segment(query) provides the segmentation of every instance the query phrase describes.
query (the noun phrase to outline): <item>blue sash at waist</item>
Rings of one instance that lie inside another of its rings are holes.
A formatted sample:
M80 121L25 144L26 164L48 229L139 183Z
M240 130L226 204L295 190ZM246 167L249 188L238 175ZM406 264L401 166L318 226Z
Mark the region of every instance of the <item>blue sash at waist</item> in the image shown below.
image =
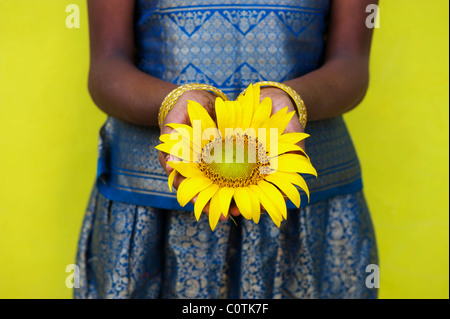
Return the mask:
M159 144L159 127L140 127L112 118L108 118L100 133L98 169L97 174L97 186L101 194L108 199L137 205L175 210L193 210L193 205L189 204L182 208L178 203L175 190L172 194L168 188L166 173L160 165L158 159L158 152L154 147ZM342 117L338 117L333 119L308 123L305 131L311 135L306 141L306 150L318 173L318 178L308 175L304 176L310 190L310 203L314 203L333 196L352 193L362 189L361 173L359 161L349 134ZM307 195L301 191L302 207L308 204ZM292 203L288 201L288 208L296 208Z

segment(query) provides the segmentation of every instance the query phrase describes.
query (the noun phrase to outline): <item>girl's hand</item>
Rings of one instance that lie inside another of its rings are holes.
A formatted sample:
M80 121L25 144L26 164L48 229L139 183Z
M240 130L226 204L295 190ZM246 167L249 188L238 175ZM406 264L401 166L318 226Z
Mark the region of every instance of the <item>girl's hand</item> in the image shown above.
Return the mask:
M164 120L161 130L161 134L169 134L173 129L164 125L168 123L177 123L191 125L187 109L187 101L191 100L199 103L206 109L213 120L216 121L215 108L215 102L216 96L206 91L196 90L188 91L182 94L173 107L168 113ZM166 162L176 160L176 157L163 152L159 151L158 158L159 162L166 172L168 176L174 170ZM186 178L177 173L172 186L177 190L181 182ZM239 211L234 203L230 208L230 213L235 216L239 215ZM209 213L209 202L203 210L205 213ZM191 201L191 203L195 204L196 196ZM220 219L223 220L228 219L222 215Z
M261 90L261 101L266 97L270 97L272 100L272 115L281 109L287 106L289 111L287 112L296 111L296 106L295 108L294 103L289 95L281 89L273 87L262 87ZM297 112L292 118L285 130L285 132L299 132L303 134L304 130L298 118ZM304 140L303 140L297 144L304 150L305 150Z
M177 123L191 125L187 108L187 101L190 100L197 102L205 108L213 119L215 119L215 113L214 106L215 96L207 91L193 90L192 91L188 91L182 94L164 119L161 129L161 135L165 134L169 134L174 130L171 128L165 125L169 123ZM167 163L168 161L172 161L176 159L175 157L164 152L159 151L158 158L161 165L165 170L168 176L173 170ZM174 181L173 186L177 189L179 185L184 178L178 174L177 174Z

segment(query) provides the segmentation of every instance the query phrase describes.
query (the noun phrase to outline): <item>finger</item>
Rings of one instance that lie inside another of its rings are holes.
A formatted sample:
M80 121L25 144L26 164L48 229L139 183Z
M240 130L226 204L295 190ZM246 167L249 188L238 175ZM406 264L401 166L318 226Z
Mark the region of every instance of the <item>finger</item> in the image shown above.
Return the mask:
M229 212L232 216L236 217L240 215L241 214L237 206L235 205L237 204L234 204L230 206L230 208Z
M168 163L168 162L173 161L181 161L181 159L177 157L167 153L159 151L158 155L158 159L161 165L165 171L167 175L171 175L170 174L173 170L173 169Z
M175 176L173 184L173 187L176 189L178 189L179 186L184 179L185 181L185 177L178 173ZM191 201L192 203L192 200Z
M172 109L168 112L163 121L163 123L161 129L161 134L166 134L171 133L173 129L165 124L172 123L188 123L189 119L186 107L187 104L185 100L180 99L173 105Z
M304 133L303 127L301 125L297 117L297 120L299 127L295 126L294 128L290 127L290 125L289 123L286 129L285 128L284 134L291 133ZM297 145L303 149L304 152L305 150L305 139L304 139L295 144ZM286 152L289 153L303 155L301 152L297 151L289 151L291 152Z
M299 120L297 111L295 110L296 113L294 115L289 122L285 129L285 132L304 132L304 129L302 125Z
M170 155L164 152L160 151L159 151L158 155L158 159L161 166L165 171L168 176L173 169L172 168L168 169L167 166L167 159L169 156Z

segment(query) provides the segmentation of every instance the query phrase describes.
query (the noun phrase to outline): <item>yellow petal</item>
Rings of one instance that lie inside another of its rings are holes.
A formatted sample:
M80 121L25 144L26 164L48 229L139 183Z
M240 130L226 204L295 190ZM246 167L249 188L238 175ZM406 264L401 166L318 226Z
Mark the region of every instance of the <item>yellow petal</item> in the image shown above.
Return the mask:
M253 85L253 104L254 106L258 106L260 103L260 85L259 83L255 83L257 84Z
M215 122L212 119L209 114L206 110L200 103L190 100L188 100L187 108L191 123L192 125L194 122L194 120L200 120L201 122L202 131L208 128L213 127L211 128L216 128Z
M257 101L254 101L254 90L256 87L256 85L250 84L245 90L244 99L246 102L246 104L254 104L254 102L256 102L255 106L259 104L259 100ZM247 101L248 100L250 101Z
M260 102L260 85L261 84L258 83L254 84L250 84L245 90L245 94L242 98L243 101L245 101L245 105L251 105L255 106L252 108L256 109L259 106Z
M254 87L251 83L245 90L245 94L243 95L239 95L237 101L239 101L242 105L259 105L259 99L256 104L254 102Z
M237 206L242 216L247 219L251 219L252 217L252 205L250 197L250 195L245 187L240 187L235 189L235 191L234 198Z
M297 144L299 142L310 136L310 135L306 133L294 132L291 132L283 134L279 137L279 143Z
M225 129L227 128L231 128L233 129L239 126L236 125L235 118L236 117L235 110L236 106L234 101L225 101L225 106L227 114L227 123L225 123Z
M260 125L260 127L277 127L279 126L275 126L267 125L272 122L274 123L278 121L282 118L287 116L287 113L288 107L286 106L270 116L266 118L264 118ZM283 132L280 132L280 136L281 134Z
M177 197L178 201L181 206L185 206L193 197L206 188L212 184L211 180L205 177L196 177L192 178L187 178L183 180L178 188L177 193Z
M279 145L285 144L295 144L295 145L306 138L310 136L311 135L304 133L295 132L291 133L286 133L278 137L278 141ZM299 152L309 160L311 159L309 157L303 149L299 148L294 150ZM280 151L279 154L283 154ZM286 146L282 146L287 148L287 145Z
M223 187L219 189L219 195L220 207L222 214L226 217L228 216L231 200L233 196L234 193L234 189L229 187Z
M173 133L169 134L160 135L165 137L161 138L165 141L163 141L164 146L162 148L171 150L170 153L176 153L183 152L183 148L186 148L185 152L188 152L194 154L193 145L192 141L188 139L177 133ZM171 140L166 137L166 135L170 135L176 138L176 139Z
M289 152L298 151L302 153L302 154L304 153L303 149L299 146L295 144L279 143L277 145L277 150L275 153L275 154L270 153L269 156L270 157L276 156L281 154Z
M204 176L203 172L201 172L199 168L197 163L176 162L170 161L168 162L167 162L170 166L171 167L178 171L182 176L189 178L196 177L200 177Z
M231 127L236 128L242 128L241 121L242 123L242 114L243 110L240 104L240 102L234 101L230 101L230 105L231 103L233 104L234 116L234 125Z
M174 179L177 173L177 171L176 170L172 170L172 171L169 175L168 180L168 184L170 191L171 192L172 192L172 188Z
M209 214L209 222L212 230L213 232L220 218L221 214L219 195L217 191L216 193L212 198L210 203Z
M267 196L269 198L285 219L287 218L287 210L285 201L280 191L273 185L265 181L258 181L258 186L262 192L264 192Z
M246 188L247 191L250 199L251 208L252 214L252 218L255 223L259 223L260 218L261 214L261 206L260 202L258 198L258 195L253 192L250 188Z
M242 129L245 130L249 127L250 127L252 121L254 110L254 108L258 105L259 105L259 99L257 104L254 104L253 100L254 100L253 96L248 96L239 101L241 109L242 109L241 126Z
M275 174L271 174L266 176L265 179L266 180L272 183L280 189L294 204L298 209L300 207L301 201L300 195L297 189L294 185L287 181L283 179L279 175Z
M272 100L268 97L266 97L256 109L253 116L252 122L250 126L256 130L260 127L261 123L270 117L270 116L272 109Z
M278 171L289 172L296 172L315 175L317 178L317 173L315 169L312 165L308 158L301 155L295 154L283 154L278 156L278 160L277 167L272 167ZM272 165L272 160L271 163Z
M217 97L215 103L215 108L217 123L218 128L221 132L221 136L224 137L225 135L225 128L227 127L228 119L228 114L225 105L225 103L221 98Z
M278 128L278 134L282 134L285 130L290 121L295 113L295 111L290 112L286 114L287 108L288 107L285 107L277 112L266 121L261 124L261 127L272 128Z
M166 143L155 146L155 148L163 152L170 154L183 160L188 162L192 162L193 160L193 153L190 148L186 146L187 145L180 141L178 145L178 143L174 145Z
M170 127L180 134L184 136L189 139L192 139L193 133L193 128L190 126L186 124L174 123L169 123L165 125L169 127Z
M160 135L159 139L164 143L167 143L176 141L180 141L181 139L181 135L178 133L170 133L168 134L164 134Z
M195 136L194 133L194 129L193 127L186 124L174 123L169 123L165 125L172 128L176 131L175 132L183 136L183 139L190 144L192 148L197 152L195 153L200 153L201 148L202 148L207 141L202 141L201 136L202 126L198 127L200 132L196 133L200 136Z
M277 226L278 227L280 227L282 217L281 214L271 201L260 188L256 185L250 185L249 187L258 197L261 203L273 221Z
M293 172L281 172L279 171L275 173L270 175L271 176L277 176L275 177L281 179L298 186L302 189L304 190L307 195L308 199L309 202L310 198L310 193L306 182L303 178L302 176L297 173Z
M195 216L197 220L198 221L202 212L204 208L208 202L217 191L220 187L216 184L213 184L208 187L199 193L199 194L195 202L194 209Z

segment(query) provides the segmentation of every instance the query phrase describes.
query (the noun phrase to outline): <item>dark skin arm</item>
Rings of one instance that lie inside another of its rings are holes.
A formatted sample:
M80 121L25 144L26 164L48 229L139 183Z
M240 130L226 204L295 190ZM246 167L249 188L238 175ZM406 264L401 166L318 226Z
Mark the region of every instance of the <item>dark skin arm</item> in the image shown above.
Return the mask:
M301 77L285 82L295 90L300 93L307 107L309 121L323 120L341 115L357 106L363 99L367 90L369 81L369 57L373 30L366 27L365 22L368 14L364 11L369 4L378 4L378 0L333 0L331 4L330 24L325 57L325 62L322 67Z
M92 99L101 110L113 117L138 125L157 125L157 114L162 101L169 92L178 86L177 85L158 79L139 70L133 63L134 39L133 25L134 9L134 1L126 0L88 0L90 43L90 65L88 86Z

